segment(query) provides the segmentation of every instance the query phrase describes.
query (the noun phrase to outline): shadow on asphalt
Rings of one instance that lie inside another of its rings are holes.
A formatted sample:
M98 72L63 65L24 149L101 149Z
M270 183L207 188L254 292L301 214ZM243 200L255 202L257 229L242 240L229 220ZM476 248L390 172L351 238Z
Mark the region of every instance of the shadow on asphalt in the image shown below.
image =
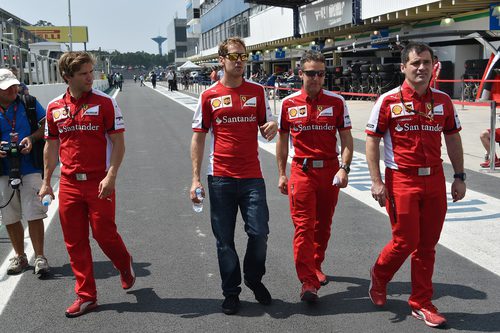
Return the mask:
M367 313L379 311L393 312L394 316L390 321L394 323L403 321L410 316L410 310L406 301L391 299L391 295L398 296L409 293L412 284L405 282L395 282L390 284L388 288L388 301L385 307L380 309L374 307L367 296L369 280L357 278L335 276L328 279L333 283L345 283L350 284L345 291L333 294L327 294L328 286L324 287L321 291L319 302L312 304L300 302L287 302L275 298L270 306L263 306L255 302L241 301L241 311L235 316L248 317L259 317L266 314L275 319L284 319L299 314L310 316L321 316L351 313ZM160 298L152 288L143 288L126 292L136 297L137 303L124 302L107 304L102 304L95 310L98 312L107 311L143 313L161 313L179 315L183 318L194 318L221 313L222 299L174 298ZM491 332L496 331L500 325L500 312L484 314L454 313L443 313L448 319L448 328L464 331L476 331ZM434 300L443 297L453 297L465 300L482 300L487 299L487 294L467 286L437 283L434 286Z
M94 263L94 278L97 280L102 279L106 279L112 277L118 276L119 274L118 270L114 268L113 264L109 261L98 261ZM74 277L71 267L69 263L62 266L56 267L51 267L50 273L44 279L59 279L67 277ZM133 268L135 273L137 277L143 277L147 276L151 274L147 268L151 265L150 263L140 262L133 262Z

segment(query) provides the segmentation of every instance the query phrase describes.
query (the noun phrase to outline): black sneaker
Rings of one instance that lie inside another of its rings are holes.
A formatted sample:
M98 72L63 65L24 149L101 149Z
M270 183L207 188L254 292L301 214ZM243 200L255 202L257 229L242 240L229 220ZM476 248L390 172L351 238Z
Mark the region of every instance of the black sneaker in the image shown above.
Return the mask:
M225 298L225 299L222 304L222 310L226 315L230 315L235 314L239 311L240 303L238 295L230 295Z
M252 284L245 280L244 283L248 288L252 290L255 296L255 299L261 304L266 305L270 305L272 301L272 298L268 290L264 285L262 282L252 283Z

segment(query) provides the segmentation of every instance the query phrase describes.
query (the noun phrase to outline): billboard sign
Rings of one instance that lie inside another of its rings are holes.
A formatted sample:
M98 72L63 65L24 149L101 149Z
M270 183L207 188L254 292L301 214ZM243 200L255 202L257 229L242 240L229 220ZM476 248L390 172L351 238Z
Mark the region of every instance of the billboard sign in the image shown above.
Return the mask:
M67 43L70 42L69 37L69 26L23 26L23 28L32 32L38 36L51 42ZM72 26L72 43L88 43L88 28L85 26Z

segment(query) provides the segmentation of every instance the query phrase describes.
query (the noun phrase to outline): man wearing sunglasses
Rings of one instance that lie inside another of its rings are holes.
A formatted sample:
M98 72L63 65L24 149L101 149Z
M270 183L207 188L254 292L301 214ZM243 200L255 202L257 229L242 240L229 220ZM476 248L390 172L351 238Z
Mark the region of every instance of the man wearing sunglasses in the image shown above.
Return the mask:
M380 96L373 108L366 129L366 155L372 181L371 196L386 208L392 225L392 239L383 249L371 270L370 300L377 306L383 306L386 302L386 286L411 253L411 271L412 291L408 302L415 318L422 320L430 327L445 326L446 319L431 302L433 292L432 279L435 257L435 247L439 239L447 208L446 187L441 158L441 135L444 134L448 154L455 173L451 191L453 202L463 199L466 191L462 144L459 132L461 127L456 111L449 96L443 92L429 87L433 65L433 51L424 43L409 43L401 53L401 70L405 75L405 80L402 85ZM380 155L379 146L382 136L384 140L385 184L382 180L379 164Z
M254 293L256 300L265 305L272 303L271 295L261 281L264 274L269 229L268 225L269 215L266 199L266 191L258 157L257 133L259 128L262 136L268 140L273 139L277 131L277 123L273 120L272 114L263 86L243 79L246 62L248 58L244 41L238 38L229 38L219 46L219 61L224 70L224 76L202 93L192 123L193 133L191 148L193 175L190 197L193 202L199 202L195 194L196 188L201 188L204 197L205 192L200 179L200 172L203 156L206 133L211 130L212 142L207 174L210 199L211 225L215 237L224 298L222 309L225 314L235 314L239 309L239 299L241 279L240 265L234 242L234 232L238 208L240 209L248 239L247 248L243 264L244 282Z
M321 285L326 285L328 280L321 267L330 236L332 220L340 188L346 187L348 182L349 165L353 154L353 141L350 130L351 124L346 104L342 97L323 89L325 70L325 58L319 51L306 51L300 61L299 75L303 81L302 90L290 95L283 100L279 120L279 135L276 148L279 177L279 188L281 193L289 196L291 215L295 228L294 243L294 255L297 274L302 286L300 296L301 300L311 302L318 298L317 292ZM288 152L288 145L290 137L295 153L291 164L290 179L287 178L286 171ZM341 142L341 163L339 167L337 145L337 131Z

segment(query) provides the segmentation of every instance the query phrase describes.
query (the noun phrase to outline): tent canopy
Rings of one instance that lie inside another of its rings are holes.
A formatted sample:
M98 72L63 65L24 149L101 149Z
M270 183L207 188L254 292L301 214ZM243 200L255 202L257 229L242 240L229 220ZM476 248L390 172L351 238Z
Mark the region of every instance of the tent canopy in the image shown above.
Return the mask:
M197 65L190 61L188 61L182 65L179 68L178 66L178 70L195 70L203 68L201 66Z

